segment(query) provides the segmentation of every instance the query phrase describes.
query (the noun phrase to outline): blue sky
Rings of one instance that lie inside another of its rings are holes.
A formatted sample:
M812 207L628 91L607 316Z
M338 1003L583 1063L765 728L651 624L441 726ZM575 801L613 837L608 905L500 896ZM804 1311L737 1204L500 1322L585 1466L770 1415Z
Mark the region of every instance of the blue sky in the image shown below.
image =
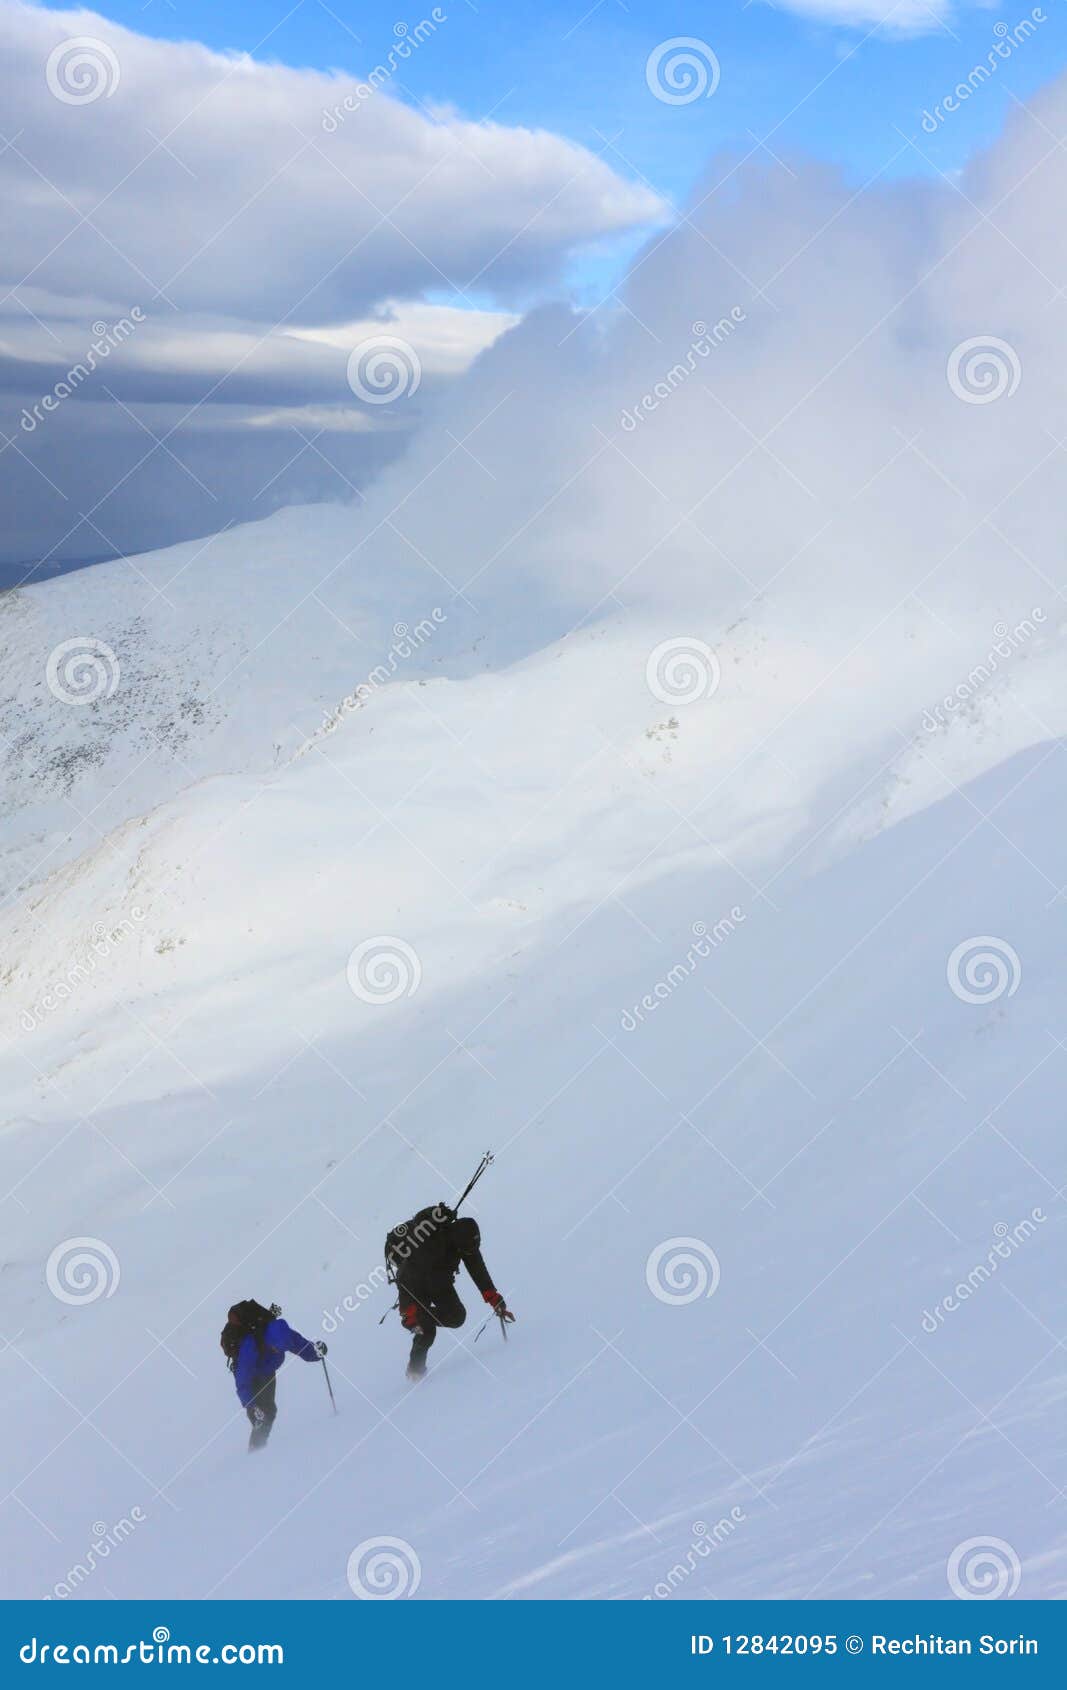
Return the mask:
M1045 0L1046 24L934 138L920 134L920 115L989 51L997 21L1012 26L1031 11L1025 0L988 4L959 0L942 24L930 13L928 30L915 36L874 30L866 23L841 27L758 0L721 0L714 6L640 0L544 0L445 0L446 23L411 57L391 91L418 102L448 102L473 119L493 112L501 122L545 126L596 150L610 136L632 167L673 199L683 198L714 148L751 146L753 132L779 151L799 148L838 163L859 181L881 168L899 145L896 128L917 137L937 167L951 171L996 136L1016 97L1023 100L1067 64L1067 20L1061 0ZM208 0L108 0L98 8L107 17L145 34L243 51L265 61L362 74L387 53L398 20L414 26L431 5L396 0ZM715 96L684 107L663 106L650 97L644 78L646 56L659 42L678 35L705 40L720 60L723 76ZM919 173L929 167L910 151L887 174ZM849 0L806 0L814 13Z

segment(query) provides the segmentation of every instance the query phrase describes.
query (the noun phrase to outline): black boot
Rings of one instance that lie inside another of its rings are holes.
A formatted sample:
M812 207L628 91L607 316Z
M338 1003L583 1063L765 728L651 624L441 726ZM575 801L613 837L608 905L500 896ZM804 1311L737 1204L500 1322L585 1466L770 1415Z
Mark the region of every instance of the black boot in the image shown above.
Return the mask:
M252 1401L246 1412L252 1428L248 1446L249 1452L261 1449L267 1443L277 1412L275 1394L275 1376L254 1381L255 1391Z
M427 1355L429 1346L421 1330L416 1329L416 1333L412 1346L406 1371L406 1377L410 1380L420 1379L425 1375L427 1368Z

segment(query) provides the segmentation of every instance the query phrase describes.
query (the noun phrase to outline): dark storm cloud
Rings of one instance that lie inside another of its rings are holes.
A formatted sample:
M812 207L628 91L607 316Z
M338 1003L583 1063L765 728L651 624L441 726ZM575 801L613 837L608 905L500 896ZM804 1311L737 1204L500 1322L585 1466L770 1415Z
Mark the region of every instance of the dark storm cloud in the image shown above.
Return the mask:
M347 379L348 352L369 334L408 338L420 363L420 407L510 320L418 305L424 293L451 290L458 306L522 298L561 268L577 246L661 215L660 203L583 149L554 135L414 111L382 92L367 98L350 79L214 53L196 44L144 39L89 11L58 12L0 0L0 35L9 69L0 180L7 233L0 266L0 466L10 515L1 550L8 558L100 550L70 529L68 505L84 505L93 487L108 498L118 547L153 543L141 515L182 505L169 489L168 454L203 456L202 435L214 440L204 468L215 478L221 520L255 514L252 484L262 472L279 498L320 497L330 474L301 443L324 427L348 477L358 483L391 453L419 410L366 404ZM136 326L84 380L68 381L101 328L135 319ZM284 443L303 468L295 477L278 460L287 411L301 432ZM163 438L144 468L130 469L128 446ZM63 417L33 409L61 388ZM199 509L189 533L211 515Z

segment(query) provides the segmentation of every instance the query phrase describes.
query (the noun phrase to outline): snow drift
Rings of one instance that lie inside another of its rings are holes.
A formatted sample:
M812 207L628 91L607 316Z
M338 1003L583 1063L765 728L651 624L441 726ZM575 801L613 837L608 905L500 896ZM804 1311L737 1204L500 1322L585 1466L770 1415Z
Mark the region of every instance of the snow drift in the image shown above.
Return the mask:
M952 1595L971 1575L968 1544L992 1541L1006 1590L1063 1594L1063 1160L1063 661L1058 444L1065 365L1048 278L1063 280L1062 154L1024 113L959 194L848 189L823 174L711 176L685 222L637 259L621 314L536 313L484 354L359 511L323 506L0 598L5 635L4 1061L7 1210L4 1486L10 1595L348 1597L367 1543L399 1541L397 1576L418 1597ZM428 1382L411 1391L379 1274L381 1237L396 1219L458 1190L486 1146L498 1153L476 1203L491 1272L520 1315L513 1342L441 1336ZM327 1335L342 1412L332 1420L320 1378L290 1363L279 1378L280 1419L253 1488L216 1330L230 1301L273 1298L308 1336ZM1037 114L1053 128L1065 94L1055 88Z

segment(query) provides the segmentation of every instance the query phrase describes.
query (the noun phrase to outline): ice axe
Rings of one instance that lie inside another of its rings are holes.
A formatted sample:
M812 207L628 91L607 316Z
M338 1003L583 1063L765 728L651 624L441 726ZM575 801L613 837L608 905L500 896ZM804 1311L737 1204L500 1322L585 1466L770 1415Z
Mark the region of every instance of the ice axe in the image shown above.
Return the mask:
M508 1341L507 1326L509 1318L513 1321L515 1317L506 1308L502 1303L501 1308L495 1308L483 1323L476 1334L473 1341L476 1343L494 1316L499 1319L503 1340Z

